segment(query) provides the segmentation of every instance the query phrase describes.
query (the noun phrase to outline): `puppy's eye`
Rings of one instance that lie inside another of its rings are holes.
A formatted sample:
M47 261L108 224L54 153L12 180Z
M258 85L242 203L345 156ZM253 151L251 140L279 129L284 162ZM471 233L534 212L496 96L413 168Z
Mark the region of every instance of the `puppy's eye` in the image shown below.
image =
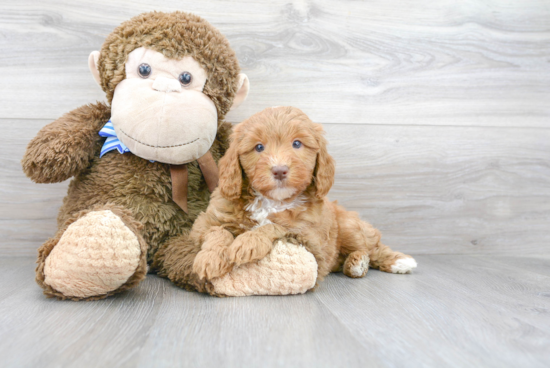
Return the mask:
M293 147L293 148L298 149L302 146L302 143L298 140L296 140L292 143Z
M257 152L261 152L264 151L265 147L261 144L257 144L255 147L255 149Z
M179 75L179 79L180 83L184 86L188 86L192 81L192 75L188 72L184 72Z
M151 73L151 68L149 64L143 63L138 66L138 74L143 78L148 78L148 77Z

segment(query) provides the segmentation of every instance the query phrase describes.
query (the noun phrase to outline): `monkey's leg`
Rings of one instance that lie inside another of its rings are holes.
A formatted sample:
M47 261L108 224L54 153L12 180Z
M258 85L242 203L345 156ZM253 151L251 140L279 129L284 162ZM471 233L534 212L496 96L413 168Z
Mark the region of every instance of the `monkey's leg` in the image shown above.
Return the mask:
M318 274L318 265L314 256L304 246L295 244L286 239L276 239L268 255L256 262L248 263L235 267L232 271L221 277L215 278L210 281L213 288L211 293L220 296L276 295L302 294L315 287Z
M169 239L160 246L154 257L154 260L151 266L153 271L162 277L168 278L176 285L190 291L206 292L205 283L200 281L198 277L193 271L193 265L196 257L200 250L200 246L191 241L189 237L189 230L180 235Z
M214 278L210 280L200 279L193 270L193 266L198 253L202 253L200 246L193 245L187 234L183 234L166 242L155 255L153 266L160 276L168 278L177 285L188 290L195 290L219 296L274 295L301 294L315 287L317 276L317 264L314 256L303 247L286 241L276 240L273 248L267 256L257 262L249 263L234 268L223 276ZM211 253L208 249L206 255L218 262L223 255L218 252Z
M147 246L140 233L142 225L132 217L129 211L121 207L112 205L101 205L77 213L67 220L54 237L47 241L39 250L36 273L36 281L44 290L45 295L59 299L88 300L101 299L137 285L147 274Z

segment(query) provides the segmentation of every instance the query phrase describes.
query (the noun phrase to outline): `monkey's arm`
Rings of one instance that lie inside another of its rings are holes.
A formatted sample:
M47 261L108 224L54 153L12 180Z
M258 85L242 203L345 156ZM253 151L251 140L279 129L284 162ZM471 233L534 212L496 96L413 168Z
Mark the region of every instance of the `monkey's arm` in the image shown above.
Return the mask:
M110 108L101 103L82 106L68 113L41 129L37 135L29 144L22 160L23 170L27 176L37 183L52 183L64 181L77 174L88 166L91 160L101 148L102 138L98 135L99 131L108 120L110 116Z

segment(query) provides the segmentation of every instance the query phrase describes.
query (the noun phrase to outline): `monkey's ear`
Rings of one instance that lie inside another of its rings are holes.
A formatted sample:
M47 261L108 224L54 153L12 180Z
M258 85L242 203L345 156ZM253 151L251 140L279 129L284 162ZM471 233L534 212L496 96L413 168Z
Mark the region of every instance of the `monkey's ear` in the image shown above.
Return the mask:
M97 84L101 87L101 82L99 74L98 65L98 60L100 55L100 51L94 51L89 55L88 64L89 68Z
M246 99L249 92L250 86L248 77L243 73L240 73L239 75L237 92L234 98L233 103L230 109L231 110L233 110L239 106Z

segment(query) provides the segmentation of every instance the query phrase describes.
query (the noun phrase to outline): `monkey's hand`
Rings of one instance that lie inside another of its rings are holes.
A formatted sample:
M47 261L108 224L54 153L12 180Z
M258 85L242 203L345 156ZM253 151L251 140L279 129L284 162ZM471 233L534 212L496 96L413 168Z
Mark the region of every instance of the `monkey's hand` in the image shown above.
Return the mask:
M77 108L41 129L37 135L29 144L22 160L23 170L27 176L37 183L52 183L64 181L77 174L88 166L91 160L101 148L101 137L97 134L101 128L108 120L110 116L110 109L103 104L98 103Z

